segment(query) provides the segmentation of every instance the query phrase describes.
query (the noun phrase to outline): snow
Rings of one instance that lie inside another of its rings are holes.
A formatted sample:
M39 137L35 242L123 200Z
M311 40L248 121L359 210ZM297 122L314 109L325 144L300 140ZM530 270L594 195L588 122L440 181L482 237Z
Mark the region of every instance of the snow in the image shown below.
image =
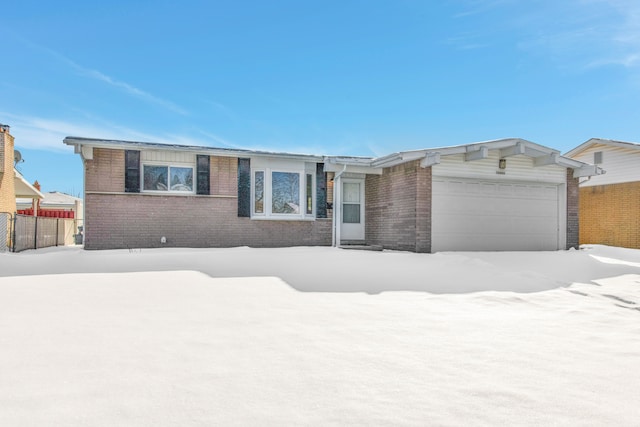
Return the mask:
M269 425L640 425L640 251L591 245L579 251L412 254L400 252L347 251L333 248L233 249L161 249L86 251L76 247L52 248L15 254L0 253L0 389L0 425L23 426L60 425L77 426L146 425L150 426Z

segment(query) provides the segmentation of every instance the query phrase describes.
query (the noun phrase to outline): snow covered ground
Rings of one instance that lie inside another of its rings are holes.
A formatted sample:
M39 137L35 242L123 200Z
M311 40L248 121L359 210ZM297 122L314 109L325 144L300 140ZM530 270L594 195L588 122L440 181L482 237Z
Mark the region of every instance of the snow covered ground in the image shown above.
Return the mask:
M235 249L183 249L84 251L79 248L53 248L16 254L0 253L0 426L88 426L143 425L154 426L267 425L640 425L640 251L591 245L581 251L414 254L410 253L349 251L332 248Z

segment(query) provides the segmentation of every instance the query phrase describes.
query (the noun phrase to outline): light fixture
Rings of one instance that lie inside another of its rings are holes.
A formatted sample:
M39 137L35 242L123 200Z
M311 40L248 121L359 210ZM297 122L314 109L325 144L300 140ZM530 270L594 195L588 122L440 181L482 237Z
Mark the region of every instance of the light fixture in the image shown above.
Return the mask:
M503 170L506 169L506 160L505 158L501 158L500 160L499 158L499 169Z

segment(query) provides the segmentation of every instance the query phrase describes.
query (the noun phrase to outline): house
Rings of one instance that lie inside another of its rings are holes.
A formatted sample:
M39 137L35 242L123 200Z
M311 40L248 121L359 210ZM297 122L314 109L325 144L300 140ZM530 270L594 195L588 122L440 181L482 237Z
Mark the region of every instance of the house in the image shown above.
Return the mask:
M555 250L578 246L578 179L602 173L601 168L561 156L558 151L525 140L512 138L451 147L400 152L377 158L310 155L70 137L63 142L73 147L84 163L85 249L95 249L173 246L182 247L221 247L240 246L273 247L303 245L378 245L388 249L428 252L451 250Z
M16 197L28 198L34 204L36 200L44 196L26 180L14 166L21 158L20 154L15 148L15 143L14 138L10 133L10 127L7 125L0 124L0 251L4 251L10 245L11 241L10 231L11 229L11 221L16 211Z
M576 160L592 163L606 170L606 174L580 179L580 243L591 243L633 248L640 248L640 144L596 138L592 138L568 152L566 156Z
M38 205L37 214L41 216L57 217L62 218L73 218L81 220L83 217L83 206L82 199L62 192L52 191L43 193L43 198L39 200ZM26 211L29 212L33 209L32 204L32 200L27 198L16 198L16 207L18 212ZM39 187L35 182L34 187Z
M84 213L82 199L60 192L55 191L43 193L43 198L34 203L29 198L16 198L17 214L30 215L47 218L57 219L57 245L68 245L79 244L82 240L81 231L83 227L83 215ZM36 180L33 186L39 190L40 187Z
M26 180L14 166L21 158L19 153L14 146L15 143L14 138L10 133L10 127L7 125L0 124L0 212L10 214L14 214L16 210L16 197L28 198L30 200L42 199L43 195Z

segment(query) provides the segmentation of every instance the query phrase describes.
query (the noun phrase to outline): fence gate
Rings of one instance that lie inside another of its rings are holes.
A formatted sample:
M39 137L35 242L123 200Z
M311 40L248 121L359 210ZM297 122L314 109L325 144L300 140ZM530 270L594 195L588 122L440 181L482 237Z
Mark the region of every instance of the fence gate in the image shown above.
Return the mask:
M9 213L4 212L0 212L0 252L9 251L11 247L12 215Z

